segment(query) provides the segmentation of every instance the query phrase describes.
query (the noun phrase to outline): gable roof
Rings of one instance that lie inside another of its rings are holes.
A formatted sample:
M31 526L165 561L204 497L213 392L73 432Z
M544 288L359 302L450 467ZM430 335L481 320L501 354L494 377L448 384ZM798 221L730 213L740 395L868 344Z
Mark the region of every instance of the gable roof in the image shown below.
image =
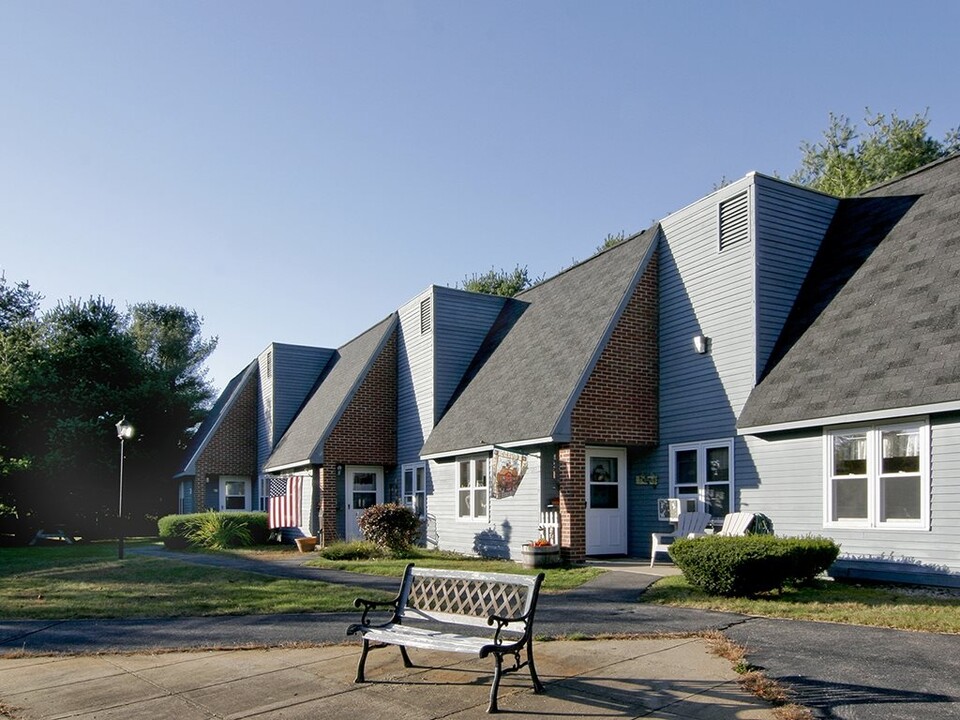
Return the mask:
M455 395L421 450L421 457L440 457L473 450L488 449L494 445L517 446L537 441L568 439L570 431L569 414L655 247L659 229L657 225L610 249L603 252L508 300L478 351Z
M842 201L798 296L762 380L752 392L737 422L741 432L756 432L923 413L960 407L960 293L956 292L960 268L960 155L955 155L864 193L858 198Z
M194 434L184 454L185 462L175 473L174 478L179 478L196 475L196 460L209 442L222 421L239 396L243 388L251 381L255 381L258 367L258 363L256 359L228 382L224 389Z
M265 463L264 472L276 472L290 468L323 463L323 446L356 391L389 339L397 324L397 314L393 313L375 326L338 349L334 354L307 400Z

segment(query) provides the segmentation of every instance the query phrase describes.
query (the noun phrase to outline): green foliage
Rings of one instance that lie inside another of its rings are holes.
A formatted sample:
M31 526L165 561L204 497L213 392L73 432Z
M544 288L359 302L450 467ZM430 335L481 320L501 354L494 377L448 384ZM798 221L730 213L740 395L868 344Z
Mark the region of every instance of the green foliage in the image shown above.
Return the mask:
M615 234L609 233L601 244L597 246L596 251L598 253L623 243L628 237L623 229L621 231Z
M768 535L751 535L740 537L730 537L716 535L689 539L678 539L670 546L669 554L689 582L711 594L726 596L747 596L808 582L828 568L837 557L840 548L832 540L818 537L796 538L785 538Z
M864 137L845 115L829 114L829 125L823 134L823 139L816 143L802 142L803 155L801 168L790 177L791 181L828 193L844 197L855 195L874 185L899 176L960 149L960 128L951 129L941 141L930 137L927 132L929 121L926 111L908 119L899 117L895 112L887 116L880 113L871 115L868 109L864 120L868 130Z
M181 308L147 303L123 312L103 298L65 301L39 317L39 297L26 283L12 284L0 277L0 502L15 509L15 514L0 517L0 532L13 532L26 539L40 526L59 523L88 538L114 537L123 521L125 534L149 533L155 517L176 507L175 484L170 481L192 429L202 418L213 395L202 366L217 342L200 337L200 317ZM118 518L119 445L114 424L124 415L138 429L136 439L125 443L123 519Z
M419 539L421 523L415 513L406 506L395 503L376 504L365 510L360 516L358 522L361 531L366 539L381 548L395 553L400 552L415 544Z
M384 558L385 552L374 543L369 541L350 541L333 543L318 550L318 554L325 559L333 561L348 561L378 559Z
M511 297L543 281L543 277L531 279L527 267L517 265L513 271L502 270L498 271L492 268L487 272L481 275L475 274L469 277L465 277L462 283L462 289L469 291L502 296Z
M230 547L263 544L268 537L267 514L262 512L233 512L227 513L205 512L201 513L165 515L157 520L158 535L168 547L176 548L183 547L189 544L212 549L223 549Z

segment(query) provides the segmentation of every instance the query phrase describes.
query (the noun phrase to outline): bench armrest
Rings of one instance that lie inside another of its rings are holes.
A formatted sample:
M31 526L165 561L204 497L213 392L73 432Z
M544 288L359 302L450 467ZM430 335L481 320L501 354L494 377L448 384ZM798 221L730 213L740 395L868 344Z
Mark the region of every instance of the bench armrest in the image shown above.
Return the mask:
M393 612L393 617L389 622L394 622L398 620L397 615L399 603L399 598L395 598L387 601L376 601L358 597L354 601L354 607L364 609L359 623L355 623L349 626L346 634L352 634L363 627L367 627L371 624L368 616L371 610L376 610L382 608L390 608Z
M511 624L524 623L524 636L528 629L528 622L532 613L527 613L523 615L509 618L496 615L492 615L488 617L487 622L489 626L497 625L493 641L495 645L502 645L503 639L501 636L502 630Z

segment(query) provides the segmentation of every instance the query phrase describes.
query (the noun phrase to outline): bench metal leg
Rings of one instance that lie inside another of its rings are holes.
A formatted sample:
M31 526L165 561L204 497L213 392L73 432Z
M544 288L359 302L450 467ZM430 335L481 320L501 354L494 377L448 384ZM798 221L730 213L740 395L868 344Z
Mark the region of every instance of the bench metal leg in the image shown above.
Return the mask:
M365 682L364 671L365 663L369 649L369 641L364 637L362 645L362 650L358 665L356 677L354 683L361 683Z
M544 688L538 676L535 666L533 654L533 644L531 639L527 646L527 662L536 695L544 692Z
M399 647L403 660L404 666L407 668L411 668L415 666L410 659L406 647L402 645L398 646Z
M502 656L498 653L494 653L495 667L495 671L490 693L490 699L487 713L498 713L498 704L497 697L502 671Z

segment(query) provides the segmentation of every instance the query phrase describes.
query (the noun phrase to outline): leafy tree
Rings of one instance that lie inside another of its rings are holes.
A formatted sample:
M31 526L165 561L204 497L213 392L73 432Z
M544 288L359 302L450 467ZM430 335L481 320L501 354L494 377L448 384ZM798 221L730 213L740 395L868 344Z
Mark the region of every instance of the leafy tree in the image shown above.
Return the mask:
M487 272L481 275L475 274L469 277L465 277L462 284L464 290L508 297L512 297L525 290L543 281L543 277L531 279L527 267L517 265L513 271L502 270L498 271L492 268Z
M802 142L803 156L800 169L791 176L791 181L828 193L844 197L855 195L874 185L896 177L960 150L960 128L951 129L941 141L931 138L927 132L929 121L926 111L911 118L901 118L894 112L888 116L881 113L871 115L868 109L864 120L868 130L865 136L846 116L830 114L829 125L820 141L815 143Z
M124 414L139 431L135 439L125 444L124 517L137 523L131 530L152 532L153 517L174 508L175 488L169 478L188 439L189 429L199 421L213 394L205 378L204 362L216 346L216 339L202 339L200 317L181 308L147 303L122 312L104 298L62 302L38 319L38 296L24 284L12 287L0 284L0 307L11 320L0 328L0 505L14 509L23 532L42 524L64 523L88 536L114 535L117 518L119 446L114 425Z
M603 242L595 249L597 253L601 252L620 244L626 240L627 236L624 230L622 230L616 234L608 233Z

